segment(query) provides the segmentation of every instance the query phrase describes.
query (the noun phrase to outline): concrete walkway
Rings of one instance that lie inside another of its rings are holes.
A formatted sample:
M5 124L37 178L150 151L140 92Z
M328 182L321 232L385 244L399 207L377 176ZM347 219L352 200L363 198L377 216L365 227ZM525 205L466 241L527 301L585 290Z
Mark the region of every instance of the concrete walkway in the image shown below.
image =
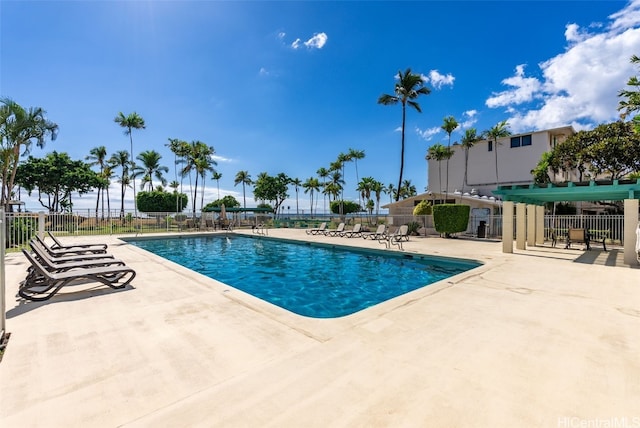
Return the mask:
M622 421L640 427L640 270L621 265L621 250L584 252L545 247L503 255L500 242L414 237L404 248L408 252L479 259L484 266L341 319L314 319L298 316L111 237L81 238L108 243L110 251L139 272L131 287L118 291L91 285L68 287L48 302L34 303L15 297L19 281L25 277L26 260L20 253L7 255L7 325L11 336L0 367L0 426L5 427L514 427L570 427L591 421ZM301 230L276 229L268 234L278 237L383 248L377 241L308 236Z

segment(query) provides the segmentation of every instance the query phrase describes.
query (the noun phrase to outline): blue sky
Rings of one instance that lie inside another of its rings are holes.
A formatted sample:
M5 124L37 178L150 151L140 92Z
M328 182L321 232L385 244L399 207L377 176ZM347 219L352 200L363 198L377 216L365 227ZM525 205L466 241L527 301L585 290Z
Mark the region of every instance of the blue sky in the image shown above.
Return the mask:
M215 148L220 174L220 196L230 194L242 201L242 188L233 184L236 172L246 169L254 179L260 172L283 173L304 180L351 148L365 151L366 157L358 162L358 177L371 176L386 184L397 183L400 160L401 107L377 105L379 95L392 92L398 71L408 68L423 75L432 94L418 99L423 112L408 111L404 178L410 179L421 193L427 186L426 151L433 143L448 141L440 127L445 116L453 115L463 126L451 136L454 142L471 125L482 131L506 119L514 133L567 125L582 129L617 119L618 92L637 71L629 62L630 55L640 54L640 1L470 1L350 2L90 1L4 1L0 2L0 96L12 98L24 107L41 106L60 128L58 139L31 153L37 157L56 150L82 160L93 147L105 145L110 153L129 149L129 141L112 119L120 112L141 114L148 128L134 133L134 154L153 149L160 152L173 180L173 156L166 146L168 138L203 141ZM347 164L345 197L357 200L355 168ZM75 208L95 206L94 196L89 195L74 199ZM208 178L205 202L218 198L216 183ZM300 193L300 208L308 211L308 196ZM295 193L291 190L291 200L284 204L295 210ZM38 202L28 202L28 207L39 208Z

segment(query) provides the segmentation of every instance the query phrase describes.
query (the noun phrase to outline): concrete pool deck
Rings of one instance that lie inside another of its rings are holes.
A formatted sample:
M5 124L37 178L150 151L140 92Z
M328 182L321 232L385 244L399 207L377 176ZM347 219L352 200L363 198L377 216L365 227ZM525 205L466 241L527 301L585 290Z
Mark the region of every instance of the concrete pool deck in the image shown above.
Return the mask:
M349 316L337 319L308 319L285 311L109 236L79 238L83 242L108 242L110 252L138 271L132 285L123 291L87 285L66 288L48 302L29 302L16 297L19 281L25 277L26 260L22 254L9 254L6 259L7 330L11 335L0 368L0 426L7 427L378 427L572 427L582 423L625 421L630 426L640 426L640 270L622 265L622 250L609 252L543 247L503 255L501 242L416 237L404 245L406 252L478 259L486 265ZM378 241L306 235L302 230L270 229L270 236L382 249Z

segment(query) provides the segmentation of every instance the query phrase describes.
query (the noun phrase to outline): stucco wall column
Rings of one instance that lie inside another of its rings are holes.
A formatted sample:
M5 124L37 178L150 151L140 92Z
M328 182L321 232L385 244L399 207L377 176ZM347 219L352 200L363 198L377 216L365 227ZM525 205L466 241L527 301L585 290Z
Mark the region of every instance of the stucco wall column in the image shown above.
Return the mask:
M516 203L516 248L519 250L526 250L526 204L522 203Z
M527 214L527 219L526 223L527 231L526 242L527 246L531 246L531 247L535 246L536 242L536 237L537 217L536 206L531 204L526 206Z
M639 203L637 199L624 199L624 263L633 266L638 264L637 255L635 248L636 246L636 230L639 218L638 211Z
M535 243L537 245L543 245L545 237L544 234L544 220L545 206L535 206L536 214L536 220Z
M502 233L503 253L513 253L513 225L514 203L509 201L503 202Z

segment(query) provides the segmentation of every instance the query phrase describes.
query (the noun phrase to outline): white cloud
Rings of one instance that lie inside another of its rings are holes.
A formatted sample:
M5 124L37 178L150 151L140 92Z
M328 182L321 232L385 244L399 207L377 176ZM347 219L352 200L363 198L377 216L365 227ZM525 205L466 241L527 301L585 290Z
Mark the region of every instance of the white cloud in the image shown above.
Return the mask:
M221 162L223 163L227 163L232 162L232 159L223 157L219 155L212 155L211 158L215 161L219 163Z
M511 117L507 119L513 132L523 132L572 124L578 129L589 128L597 124L618 119L618 91L624 87L629 77L638 73L628 59L637 52L640 41L640 0L632 0L625 8L609 17L611 21L607 26L599 28L599 32L587 33L574 24L568 24L565 34L569 47L564 52L539 64L541 75L540 79L525 76L524 66L517 66L515 75L502 81L503 85L510 86L507 90L492 95L485 103L490 107L503 107ZM598 26L591 26L592 31Z
M314 34L314 36L305 42L304 43L306 47L311 49L313 48L322 49L326 43L328 39L328 36L323 31L322 33L318 33Z
M515 75L511 77L502 80L501 84L514 88L495 94L486 101L486 105L491 108L515 104L519 104L531 101L534 97L538 95L542 85L538 79L530 77L525 77L524 72L525 65L516 65Z
M452 74L448 74L444 75L438 72L438 70L430 70L427 80L425 80L425 76L423 76L423 80L431 82L430 83L435 89L439 89L443 86L453 86L455 78Z
M464 130L471 128L477 121L477 110L471 110L463 112L463 119L460 125L457 129L460 133L464 133Z
M262 76L269 76L271 74L266 68L262 67L261 67L259 71L259 75Z
M433 136L441 132L443 130L439 127L435 127L424 130L419 129L421 128L416 127L415 130L416 134L426 141L430 141Z
M292 42L291 46L294 50L302 47L302 45L306 46L309 49L322 49L326 43L328 39L327 34L323 32L314 34L311 38L304 42L299 38ZM283 34L283 38L285 33L280 33Z

